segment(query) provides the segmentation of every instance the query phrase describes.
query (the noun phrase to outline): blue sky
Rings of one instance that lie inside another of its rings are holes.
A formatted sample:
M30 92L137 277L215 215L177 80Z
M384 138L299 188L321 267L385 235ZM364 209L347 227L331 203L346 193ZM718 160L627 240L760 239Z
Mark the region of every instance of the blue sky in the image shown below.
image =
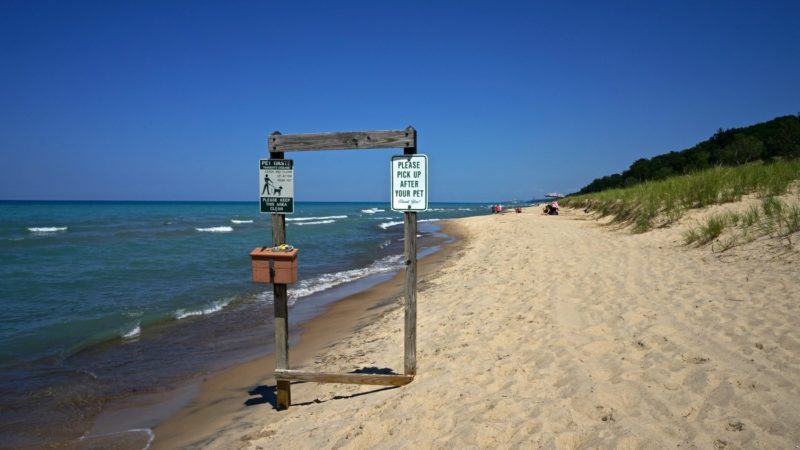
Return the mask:
M636 159L685 148L711 136L716 129L742 126L800 112L800 2L636 2L552 2L456 1L390 2L30 1L0 0L0 199L193 200L258 200L258 158L267 157L266 138L273 130L289 133L417 128L419 152L429 155L431 201L497 201L534 198L550 191L571 192L604 175L624 170ZM389 161L395 150L294 153L296 200L352 200L389 201Z

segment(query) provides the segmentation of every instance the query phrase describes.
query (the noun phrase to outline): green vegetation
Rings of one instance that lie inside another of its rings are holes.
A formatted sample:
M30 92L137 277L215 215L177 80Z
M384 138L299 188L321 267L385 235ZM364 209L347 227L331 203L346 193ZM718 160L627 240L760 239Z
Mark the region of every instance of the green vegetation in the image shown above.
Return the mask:
M633 227L633 232L644 232L656 227L666 226L678 220L690 209L737 201L747 194L755 194L765 199L767 206L757 211L747 211L737 222L763 222L764 217L772 217L779 212L791 216L792 207L782 204L772 197L786 193L794 181L800 179L800 159L769 164L753 163L736 167L718 167L687 175L677 176L662 180L640 183L624 189L611 189L595 193L571 196L561 200L563 205L592 211L602 217L613 217L612 222ZM727 223L719 223L707 224L698 232L701 236L691 242L709 242L721 234Z
M747 127L724 130L720 129L709 139L690 148L636 161L626 171L596 179L591 183L580 190L577 194L586 194L610 189L628 187L649 181L662 180L679 175L683 175L719 166L736 166L757 161L769 163L781 160L800 158L800 116L782 116L769 121Z
M800 203L789 204L775 197L767 197L762 200L761 207L752 206L743 212L730 212L713 215L700 225L687 231L684 235L684 241L687 245L694 244L700 246L712 242L728 230L727 237L719 241L716 250L721 252L764 236L777 238L786 244L789 248L793 248L792 235L800 230Z

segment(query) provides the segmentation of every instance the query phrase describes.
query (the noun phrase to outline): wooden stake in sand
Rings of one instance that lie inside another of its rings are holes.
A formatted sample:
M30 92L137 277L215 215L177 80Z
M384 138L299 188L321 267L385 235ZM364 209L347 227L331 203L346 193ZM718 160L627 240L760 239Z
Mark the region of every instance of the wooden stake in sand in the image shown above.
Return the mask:
M291 381L304 381L326 383L339 383L400 386L412 381L416 373L416 313L417 267L416 248L417 222L416 211L404 211L404 258L406 266L405 279L405 324L404 347L404 371L403 375L391 374L349 373L341 374L290 370L288 352L288 304L286 284L273 284L275 319L277 406L279 410L287 409L291 403ZM415 128L409 127L403 130L350 132L283 135L276 131L268 137L270 159L284 159L284 152L291 151L397 148L404 148L404 155L415 155L417 148ZM272 214L272 229L273 245L277 246L286 243L285 214Z

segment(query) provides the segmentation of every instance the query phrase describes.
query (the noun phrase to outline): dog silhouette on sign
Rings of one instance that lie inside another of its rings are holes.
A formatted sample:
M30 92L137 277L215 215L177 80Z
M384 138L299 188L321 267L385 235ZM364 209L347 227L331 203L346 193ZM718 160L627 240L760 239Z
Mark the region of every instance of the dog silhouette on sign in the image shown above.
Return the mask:
M274 187L273 185L273 194L276 196L280 196L283 186L278 187Z

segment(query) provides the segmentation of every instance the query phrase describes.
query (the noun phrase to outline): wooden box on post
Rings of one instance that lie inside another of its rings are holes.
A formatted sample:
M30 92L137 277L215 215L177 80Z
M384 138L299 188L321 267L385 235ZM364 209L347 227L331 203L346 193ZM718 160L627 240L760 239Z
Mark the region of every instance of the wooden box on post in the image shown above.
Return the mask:
M297 259L298 249L295 248L290 251L273 251L271 247L257 247L250 253L252 265L252 281L260 283L287 284L295 283L297 280ZM270 266L271 261L273 266L274 280L271 275Z

